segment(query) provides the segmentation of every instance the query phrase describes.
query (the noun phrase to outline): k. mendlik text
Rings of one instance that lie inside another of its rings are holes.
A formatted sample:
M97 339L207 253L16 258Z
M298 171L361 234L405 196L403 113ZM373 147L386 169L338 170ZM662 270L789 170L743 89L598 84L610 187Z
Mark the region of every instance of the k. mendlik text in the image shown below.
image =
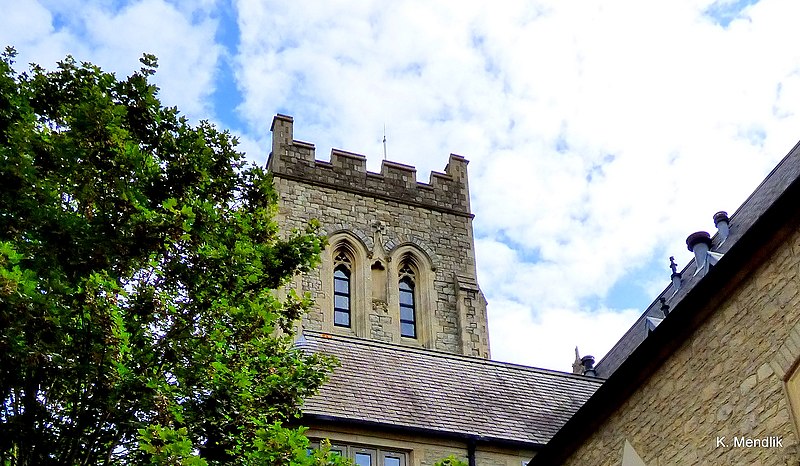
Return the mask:
M717 436L715 442L715 448L783 448L783 438L779 436L757 437L739 436L728 437L722 436Z

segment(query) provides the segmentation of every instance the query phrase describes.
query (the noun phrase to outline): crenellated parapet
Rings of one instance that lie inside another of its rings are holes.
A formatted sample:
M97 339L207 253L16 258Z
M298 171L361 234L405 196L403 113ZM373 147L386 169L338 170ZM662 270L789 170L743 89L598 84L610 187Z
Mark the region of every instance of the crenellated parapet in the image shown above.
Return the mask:
M315 145L293 139L293 117L279 114L274 117L271 128L272 134L272 150L267 165L268 170L276 176L372 197L414 205L463 216L471 216L467 171L468 161L460 155L451 154L444 172L432 172L428 183L416 182L416 167L384 160L379 173L366 171L366 156L336 149L331 150L330 162L315 159Z

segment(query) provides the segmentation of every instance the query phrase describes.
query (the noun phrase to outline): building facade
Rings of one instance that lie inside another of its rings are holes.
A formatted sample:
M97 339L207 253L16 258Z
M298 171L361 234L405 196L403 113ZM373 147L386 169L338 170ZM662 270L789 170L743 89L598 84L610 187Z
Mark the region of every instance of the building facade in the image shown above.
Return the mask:
M318 268L296 279L292 285L298 292L309 292L316 303L301 323L299 344L305 350L335 355L341 363L318 395L305 402L303 422L313 440L329 439L336 450L367 466L427 466L452 454L476 466L519 466L525 463L600 385L599 379L491 361L485 300L477 279L466 159L451 154L443 172L430 174L429 183L418 183L414 167L384 160L379 173L367 172L365 156L333 149L329 161L316 160L314 145L293 139L293 118L278 114L272 122L273 146L267 166L279 196L278 221L286 233L303 228L312 220L319 221L329 241Z
M273 145L268 167L280 197L278 220L286 229L302 228L313 218L320 222L330 244L322 255L320 268L303 276L297 285L298 291L310 292L316 305L302 323L304 329L485 358L490 357L485 298L477 284L466 159L452 154L443 173L432 173L428 184L417 182L414 167L383 160L381 173L367 172L365 156L333 149L329 162L316 160L314 145L293 140L293 119L277 114L272 125Z
M385 161L379 174L367 172L365 157L333 149L330 162L315 160L314 145L293 140L292 118L278 114L273 121L273 149L268 165L280 197L279 221L288 229L303 228L310 219L317 219L330 240L318 269L296 280L293 287L311 293L317 304L302 322L301 348L335 355L342 363L319 393L305 404L303 422L313 440L329 439L336 450L366 466L426 466L452 454L474 466L611 465L800 465L800 200L800 146L796 146L734 214L715 213L716 235L697 231L686 240L695 257L680 273L674 265L670 284L595 368L595 378L490 361L486 302L477 283L466 160L452 154L443 173L432 173L429 183L417 183L414 167Z

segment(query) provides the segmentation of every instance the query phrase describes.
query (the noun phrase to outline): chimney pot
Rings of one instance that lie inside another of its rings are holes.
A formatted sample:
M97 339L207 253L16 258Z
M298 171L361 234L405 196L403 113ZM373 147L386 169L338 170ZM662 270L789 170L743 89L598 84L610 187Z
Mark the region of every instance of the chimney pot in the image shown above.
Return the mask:
M710 251L711 242L710 235L706 232L694 232L687 238L686 242L689 250L693 252L695 256L695 276L699 274L702 276L709 271L710 267L716 264L723 256L722 254Z
M716 213L713 217L715 225L718 230L718 235L720 239L719 244L722 244L727 238L729 234L729 218L727 212L721 211Z
M693 233L687 237L686 242L689 251L694 252L695 247L699 244L706 244L710 249L711 243L711 239L709 233L704 231L700 231Z
M716 226L721 222L729 222L729 218L727 212L723 211L718 211L720 212L715 213L713 217L715 225Z
M583 366L583 375L595 377L596 376L596 372L594 369L595 358L591 355L587 355L581 358L581 363Z

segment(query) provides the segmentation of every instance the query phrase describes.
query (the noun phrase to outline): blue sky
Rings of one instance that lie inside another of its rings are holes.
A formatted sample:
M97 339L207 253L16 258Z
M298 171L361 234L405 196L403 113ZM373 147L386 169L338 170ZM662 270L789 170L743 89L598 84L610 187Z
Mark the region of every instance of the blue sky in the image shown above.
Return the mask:
M480 285L488 298L492 353L496 359L569 371L575 344L585 353L602 356L657 294L669 284L668 256L674 255L682 268L691 257L683 241L694 230L714 231L712 215L720 209L732 213L800 137L800 44L792 34L800 9L797 0L725 1L692 0L506 1L502 8L475 1L401 0L390 3L364 0L302 1L199 0L194 2L158 0L1 0L0 41L18 48L20 63L36 62L49 67L68 53L123 75L137 68L142 52L157 54L161 66L156 77L164 104L176 105L194 121L205 117L237 134L251 161L264 164L269 150L271 116L278 112L295 116L295 138L316 143L318 158L327 160L331 147L366 154L370 170L379 171L385 125L390 159L417 166L419 181L427 181L430 170L442 171L450 152L468 157Z

